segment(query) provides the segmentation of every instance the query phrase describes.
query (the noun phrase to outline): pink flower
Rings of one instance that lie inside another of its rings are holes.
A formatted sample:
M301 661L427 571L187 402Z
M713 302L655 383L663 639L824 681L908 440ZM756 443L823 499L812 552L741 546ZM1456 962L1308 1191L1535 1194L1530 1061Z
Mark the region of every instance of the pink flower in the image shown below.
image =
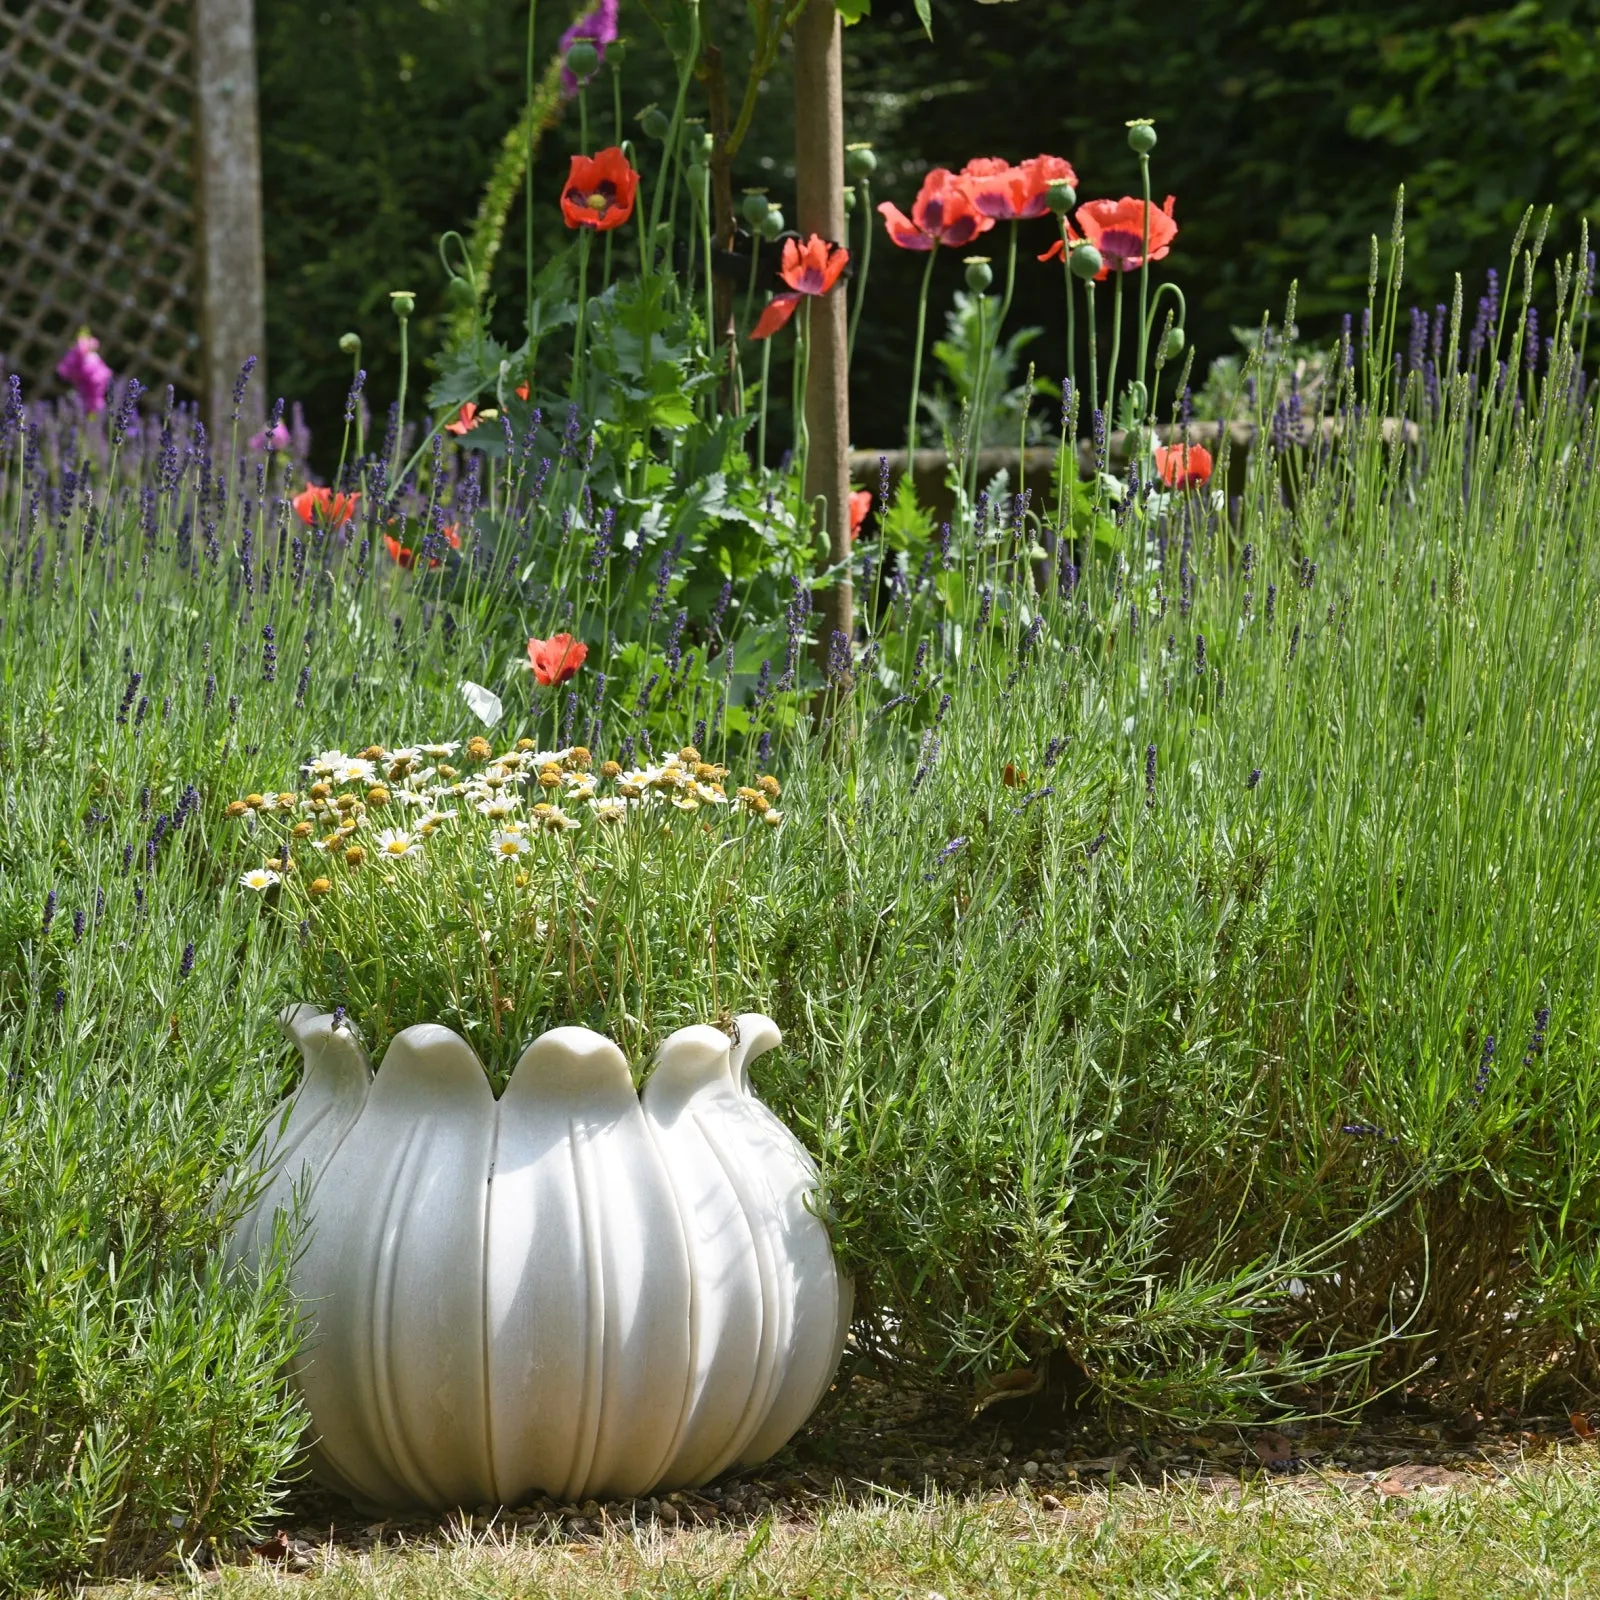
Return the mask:
M99 341L83 330L58 364L56 374L73 387L87 412L95 413L105 409L107 394L112 378L112 370L99 354Z
M289 428L280 420L270 429L265 429L251 436L248 441L249 448L256 451L283 450L289 448L293 439Z
M600 60L603 64L606 47L618 39L618 13L620 0L598 0L598 4L563 33L558 41L557 52L564 59L571 45L581 38L595 45ZM580 84L570 69L563 65L561 73L562 98L570 100L577 96Z

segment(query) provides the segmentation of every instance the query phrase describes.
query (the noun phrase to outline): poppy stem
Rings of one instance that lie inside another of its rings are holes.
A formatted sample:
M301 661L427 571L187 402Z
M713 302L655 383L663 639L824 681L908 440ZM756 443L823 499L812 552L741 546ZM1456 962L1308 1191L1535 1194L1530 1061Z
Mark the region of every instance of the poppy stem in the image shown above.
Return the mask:
M1071 250L1066 219L1062 217L1060 221L1063 251L1062 259L1065 282L1066 304L1066 334L1067 376L1069 383L1076 387L1075 350L1075 297L1073 293L1073 275L1071 269Z
M987 412L987 392L993 373L1000 338L1013 297L1019 229L1019 221L1013 220L1010 225L1006 283L997 317L989 337L980 341L979 363L976 388L976 412L977 424L974 445L974 470L973 489L975 495L977 476L977 452L982 449Z
M574 339L572 393L575 398L582 393L582 366L585 350L587 299L587 286L590 245L593 230L586 227L579 234L579 276L576 325Z
M1136 380L1142 387L1147 367L1149 329L1147 320L1149 312L1148 297L1151 191L1148 152L1139 154L1141 172L1143 208L1142 215L1143 232L1141 250L1139 322L1140 333L1138 346ZM1142 415L1134 421L1143 421Z
M811 312L815 297L807 294L797 331L798 337L795 366L796 380L795 423L795 468L803 499L806 480L806 462L809 450L809 432L806 415L810 353L810 328ZM803 508L803 526L810 528L810 508Z
M874 233L870 197L870 179L863 178L858 181L859 207L864 219L864 234L861 256L861 271L855 287L847 337L847 363L853 363L853 354L867 286Z
M933 265L938 249L937 241L929 250L919 297L907 424L905 477L914 483L914 466L917 410L920 397L920 383L925 334L926 315ZM887 509L880 507L880 516Z
M1109 360L1106 395L1109 414L1107 420L1108 433L1114 426L1117 398L1117 374L1120 352L1124 273L1118 272L1115 285L1111 352Z
M759 413L757 430L756 465L758 471L765 466L769 386L772 339L768 339L762 342L762 357L760 385Z
M1087 334L1088 338L1089 370L1091 393L1091 411L1095 412L1100 410L1098 379L1097 332L1095 310L1095 288L1093 279L1085 280Z

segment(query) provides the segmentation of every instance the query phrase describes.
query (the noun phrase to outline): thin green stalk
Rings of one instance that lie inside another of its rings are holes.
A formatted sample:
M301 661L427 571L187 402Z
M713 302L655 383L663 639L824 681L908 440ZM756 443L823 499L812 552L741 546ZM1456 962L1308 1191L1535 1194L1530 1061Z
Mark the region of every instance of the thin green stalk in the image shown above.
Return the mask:
M1148 327L1148 299L1151 190L1149 153L1141 152L1139 156L1143 205L1139 311L1139 341L1137 355L1136 381L1141 385L1145 383L1147 368ZM1134 419L1136 423L1144 420L1142 415Z
M853 287L852 306L847 341L847 363L853 361L857 332L864 304L869 273L874 235L870 195L870 179L863 178L858 181L859 210L862 214L864 230L861 253L861 271Z
M769 385L772 339L762 341L762 351L757 431L756 464L758 469L764 467L766 459L766 441L769 405Z
M907 422L906 441L906 476L914 481L916 436L917 430L916 424L925 336L926 313L930 290L932 272L938 248L936 243L929 251L920 287Z
M1091 278L1085 280L1086 311L1091 397L1091 411L1101 410L1100 404L1098 380L1097 329L1095 310L1095 281Z
M1126 274L1119 271L1116 275L1114 299L1112 344L1108 367L1107 390L1108 415L1107 420L1108 433L1115 424L1115 415L1117 403L1117 389L1116 384L1119 361L1122 321L1123 284Z
M590 249L594 230L590 228L580 229L579 246L579 276L571 393L578 398L583 394L583 363L586 341L588 271Z

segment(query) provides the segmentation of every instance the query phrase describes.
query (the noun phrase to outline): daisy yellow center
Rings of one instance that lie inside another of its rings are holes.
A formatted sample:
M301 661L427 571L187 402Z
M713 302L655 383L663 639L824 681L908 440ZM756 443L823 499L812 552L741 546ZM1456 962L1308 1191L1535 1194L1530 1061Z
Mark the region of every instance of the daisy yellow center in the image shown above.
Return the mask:
M393 840L388 843L385 848L392 855L404 855L411 847L411 842L407 840Z
M499 847L502 855L514 856L520 853L520 845L517 839L513 837L502 841Z

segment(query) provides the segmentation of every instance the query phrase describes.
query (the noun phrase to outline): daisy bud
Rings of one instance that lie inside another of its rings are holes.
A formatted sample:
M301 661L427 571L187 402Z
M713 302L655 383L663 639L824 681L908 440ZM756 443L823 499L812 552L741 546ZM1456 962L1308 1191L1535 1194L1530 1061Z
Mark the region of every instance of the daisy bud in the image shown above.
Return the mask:
M1076 193L1071 183L1064 179L1060 179L1051 182L1046 189L1045 202L1048 209L1057 216L1065 215L1076 204Z
M620 764L615 761L609 760L602 764L601 776L609 780L613 780L621 776L623 770Z
M291 831L293 837L301 839L308 837L314 830L314 824L309 821L301 821L295 825Z
M744 195L741 205L741 213L746 223L753 229L759 229L768 214L769 206L764 189L749 189L744 191Z
M965 264L965 283L969 291L976 294L981 294L987 291L993 282L993 274L989 259L985 257L967 257Z
M1104 265L1102 254L1092 245L1086 243L1076 246L1069 257L1071 272L1080 279L1089 280L1095 278Z
M522 738L516 742L515 750L520 753L525 753L536 748L535 743L532 739Z
M237 819L243 816L251 809L245 801L236 800L229 803L225 810L225 816L230 819Z
M1128 145L1138 155L1148 155L1157 145L1157 136L1151 119L1134 119L1128 123Z
M318 877L309 884L308 891L314 896L322 896L330 892L332 887L331 880L325 877Z
M347 865L353 868L359 867L365 861L365 850L359 846L351 846L344 853L344 859Z
M250 793L245 798L245 804L252 809L259 810L264 808L267 802L264 796L258 793Z

